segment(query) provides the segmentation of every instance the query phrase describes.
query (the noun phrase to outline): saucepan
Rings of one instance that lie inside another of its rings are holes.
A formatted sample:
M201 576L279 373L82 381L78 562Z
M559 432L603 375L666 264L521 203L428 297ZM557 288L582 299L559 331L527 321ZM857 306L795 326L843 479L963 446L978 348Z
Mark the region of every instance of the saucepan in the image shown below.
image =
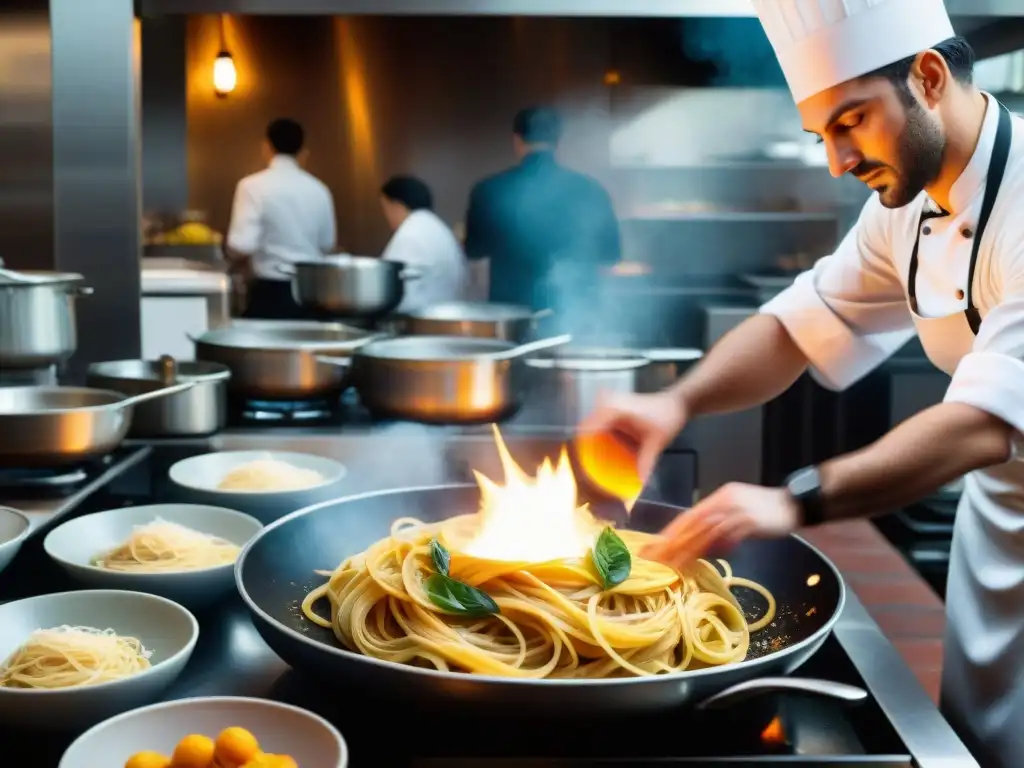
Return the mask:
M517 346L503 340L462 337L434 336L412 336L374 341L357 348L350 361L333 358L317 357L320 363L351 367L352 381L364 406L377 416L430 423L471 424L501 421L513 416L520 408L526 391L525 357L540 350L552 348L571 341L571 336L564 335Z
M730 553L729 560L735 574L768 587L777 601L776 620L753 635L746 659L737 663L645 677L619 677L600 679L529 679L440 671L378 660L342 648L331 630L313 625L296 609L310 589L326 581L323 573L389 535L393 521L407 516L430 523L479 510L480 492L476 485L446 485L375 492L319 503L293 513L264 528L247 545L236 563L236 583L260 634L280 657L301 673L311 675L329 687L333 682L353 690L374 691L425 712L443 709L484 710L502 718L528 712L535 718L630 717L691 707L678 713L680 732L693 727L700 712L745 700L739 710L746 713L753 697L789 690L858 702L867 695L862 689L827 681L787 677L822 647L843 608L846 590L837 569L822 553L798 537L747 542ZM629 517L628 528L657 532L682 509L641 499ZM626 527L623 510L591 504L596 515ZM736 594L742 609L755 616L764 609L745 589Z
M192 381L197 385L188 391L140 405L134 412L129 437L142 438L207 435L222 430L227 418L227 383L231 376L230 369L221 364L203 361L176 361L173 357L165 355L157 360L126 360L97 363L88 366L86 382L87 386L118 391L130 396L160 389L179 382Z
M45 386L0 388L0 467L52 467L74 463L104 455L114 450L124 439L131 425L133 407L140 403L177 394L195 386L194 380L129 397L111 390L80 387Z
M383 336L341 324L304 321L254 321L250 323L209 331L192 339L196 346L196 359L226 365L232 373L227 387L235 394L248 398L272 400L327 398L338 397L350 384L347 368L318 362L321 356L346 359L358 347Z
M401 302L404 296L405 281L421 277L421 273L400 262L371 257L344 254L336 256L278 265L277 270L292 277L292 296L299 305L329 317L350 318L377 318L391 313Z
M405 332L414 335L449 336L464 336L499 339L516 343L524 342L534 334L538 320L554 313L549 308L535 312L526 306L512 304L481 302L446 302L405 314Z

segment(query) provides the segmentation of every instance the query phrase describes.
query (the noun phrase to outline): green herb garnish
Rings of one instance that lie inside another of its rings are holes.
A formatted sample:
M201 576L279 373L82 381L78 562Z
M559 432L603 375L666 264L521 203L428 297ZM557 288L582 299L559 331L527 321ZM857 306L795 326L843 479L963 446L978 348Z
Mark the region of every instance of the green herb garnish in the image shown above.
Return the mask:
M430 551L431 557L435 570L440 574L447 577L449 574L451 556L447 549L435 538L430 542Z
M610 589L624 582L629 576L631 569L631 555L627 546L611 527L606 527L599 536L592 550L592 560L606 590Z
M444 610L457 615L472 617L480 617L500 613L500 609L496 602L483 591L439 573L429 575L423 585L428 596L433 603Z

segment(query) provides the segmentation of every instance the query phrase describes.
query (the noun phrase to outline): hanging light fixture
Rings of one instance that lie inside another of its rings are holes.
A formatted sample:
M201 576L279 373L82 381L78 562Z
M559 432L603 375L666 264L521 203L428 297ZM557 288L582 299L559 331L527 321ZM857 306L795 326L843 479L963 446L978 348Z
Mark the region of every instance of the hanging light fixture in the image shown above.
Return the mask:
M213 84L216 95L222 99L234 90L237 84L237 73L234 61L227 47L224 18L222 14L219 18L220 49L214 62L213 73Z

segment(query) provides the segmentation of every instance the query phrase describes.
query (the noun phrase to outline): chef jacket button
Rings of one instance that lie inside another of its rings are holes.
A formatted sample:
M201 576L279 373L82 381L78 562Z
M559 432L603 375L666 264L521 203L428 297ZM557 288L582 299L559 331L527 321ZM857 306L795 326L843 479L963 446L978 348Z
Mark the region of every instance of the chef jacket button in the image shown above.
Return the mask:
M958 289L955 294L957 299L960 300L964 299L965 294L963 290Z
M961 230L961 235L966 239L971 239L973 236L973 232L970 228L965 226Z
M924 226L922 232L925 235L929 235L931 232L931 228L928 226Z

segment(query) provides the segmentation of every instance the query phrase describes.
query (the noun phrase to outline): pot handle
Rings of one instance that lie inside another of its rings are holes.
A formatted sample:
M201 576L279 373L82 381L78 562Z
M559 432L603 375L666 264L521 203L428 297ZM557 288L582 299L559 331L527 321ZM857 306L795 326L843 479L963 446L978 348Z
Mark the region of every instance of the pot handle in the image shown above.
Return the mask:
M74 286L69 289L68 293L78 297L84 297L94 295L94 288L90 286Z
M279 263L274 265L274 269L278 272L285 275L290 276L294 276L297 271L293 264L285 264Z
M194 387L197 382L191 381L155 390L126 398L117 402L102 407L113 410L122 410L128 407L132 407L142 402L154 399L166 397L188 390Z
M851 703L864 701L868 696L868 692L859 687L832 681L808 678L782 677L765 677L744 682L730 687L696 704L696 709L714 709L730 707L755 696L773 692L786 691L809 694Z
M399 272L399 277L403 280L415 280L423 277L423 271L413 267L405 267Z
M554 309L546 308L533 313L531 316L531 321L535 322L546 317L554 315Z
M316 362L343 368L349 368L352 362L351 357L336 357L325 355L315 355L314 358Z

